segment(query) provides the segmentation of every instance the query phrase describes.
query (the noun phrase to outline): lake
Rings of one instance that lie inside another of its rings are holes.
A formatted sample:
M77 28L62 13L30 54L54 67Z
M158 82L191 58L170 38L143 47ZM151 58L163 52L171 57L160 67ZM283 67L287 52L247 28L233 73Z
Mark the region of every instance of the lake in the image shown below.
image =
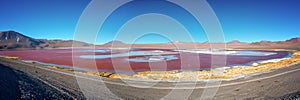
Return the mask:
M150 70L154 71L175 70L173 69L186 70L184 69L200 70L209 68L214 67L220 67L236 65L240 65L251 64L252 62L264 60L274 59L287 57L291 53L284 51L274 51L252 50L229 50L223 51L219 50L199 49L183 50L161 49L72 49L49 49L47 50L22 50L0 51L0 55L11 56L18 56L22 60L32 60L44 63L62 65L69 66L73 66L84 69L105 71L114 72L129 72L146 71ZM218 58L224 58L225 60L218 61ZM212 58L217 58L213 60L212 61ZM211 63L213 61L216 63Z

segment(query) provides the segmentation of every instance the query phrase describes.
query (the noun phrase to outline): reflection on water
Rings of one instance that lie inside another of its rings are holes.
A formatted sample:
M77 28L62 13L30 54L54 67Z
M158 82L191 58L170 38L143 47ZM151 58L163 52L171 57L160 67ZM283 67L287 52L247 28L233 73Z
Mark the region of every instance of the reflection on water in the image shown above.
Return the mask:
M147 56L143 57L135 58L128 59L128 61L135 62L155 62L166 61L178 59L179 58L174 55L167 55L165 56Z
M94 58L97 59L112 58L120 57L135 56L145 56L156 55L160 55L165 53L163 52L156 52L140 51L131 51L129 52L116 54L102 55L84 55L80 56L81 58L94 59Z
M125 59L131 62L156 62L174 60L179 58L175 55L166 55L167 53L163 51L158 50L146 51L140 50L142 51L132 51L115 54L111 54L95 55L81 55L80 58L91 59L103 59L110 58L125 57L136 56L141 56L139 57L131 58L127 58ZM206 54L219 55L238 56L267 56L276 54L278 54L273 52L257 51L227 51L215 50L211 51L211 50L198 49L195 49L191 50L178 50L175 52L184 52L200 54ZM94 51L101 52L107 52L110 50L108 49L97 49ZM87 52L91 52L91 50L84 50Z
M93 59L99 59L112 58L123 57L136 56L140 56L142 57L132 58L127 58L128 61L135 62L156 62L172 60L178 59L179 58L174 55L162 55L164 54L168 54L163 51L157 50L153 50L155 51L132 51L124 53L114 54L98 55L84 55L80 56L80 58Z
M266 56L278 54L273 52L256 51L236 51L228 50L230 51L222 50L215 50L199 49L193 49L191 50L178 50L176 51L183 52L191 53L204 54L220 55L224 55L235 56L233 55L242 56Z
M236 55L249 56L267 56L276 54L278 53L268 52L254 51L240 51L234 54L229 54L232 55Z
M144 56L143 58L139 58L129 59L129 61L140 62L147 62L153 60L153 61L162 59L163 60L168 60L179 59L173 55L163 56L160 55L166 54L168 54L163 51L159 51L155 50L153 51L133 51L122 53L114 54L96 55L81 55L80 58L92 59L96 59L115 58L120 57L139 56ZM199 49L194 49L192 50L176 50L176 52L184 52L200 54L206 54L219 55L238 56L266 56L278 54L274 52L254 51L218 51L214 50L214 51ZM95 52L109 52L109 49L96 49ZM80 51L88 52L92 52L95 50L82 50ZM159 56L157 57L150 57L152 56ZM145 60L148 59L147 61Z
M73 52L101 52L102 53L112 51L109 49L73 49Z

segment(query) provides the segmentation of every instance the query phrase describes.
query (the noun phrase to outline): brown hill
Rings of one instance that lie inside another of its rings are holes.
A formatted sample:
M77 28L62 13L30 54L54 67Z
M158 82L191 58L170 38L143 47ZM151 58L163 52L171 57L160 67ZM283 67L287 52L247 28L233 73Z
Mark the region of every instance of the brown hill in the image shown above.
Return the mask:
M114 41L110 41L110 42L103 44L106 45L122 45L126 44L121 41L115 40Z
M238 41L240 40L234 40L226 43L228 44L232 44L239 45L244 45L249 43Z
M74 44L76 44L76 46L87 46L91 45L86 43L70 40L54 40L36 39L32 38L19 33L14 31L7 31L3 32L0 32L0 49L35 49L52 48L66 47L70 47Z
M251 43L251 45L262 46L300 46L300 38L294 38L284 41L270 42L272 41L265 41L255 42Z

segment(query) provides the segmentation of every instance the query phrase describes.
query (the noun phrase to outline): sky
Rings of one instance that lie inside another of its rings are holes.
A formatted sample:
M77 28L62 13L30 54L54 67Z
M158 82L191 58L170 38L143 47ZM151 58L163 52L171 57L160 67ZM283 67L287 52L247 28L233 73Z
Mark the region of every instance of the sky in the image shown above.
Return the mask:
M252 42L264 40L275 41L281 41L296 37L300 37L300 0L207 0L218 18L224 33L225 41L239 40L246 42ZM0 0L0 31L13 30L34 38L45 39L59 39L68 40L73 38L77 23L82 13L89 3L89 0ZM179 37L181 33L175 27L167 24L169 18L165 17L156 17L162 21L157 21L151 16L145 17L145 22L140 22L132 20L134 18L140 14L153 13L162 13L170 16L182 24L190 32L194 42L204 42L208 40L202 28L194 28L200 25L187 13L178 7L170 5L169 4L153 0L145 0L125 6L121 6L119 10L114 12L105 23L95 43L100 44L108 42L114 39L119 28L129 20L131 20L134 26L145 26L150 27L158 25L164 26L164 27L154 32L165 32L165 30L169 30L175 35ZM135 40L136 43L163 43L172 41L176 41L165 36L161 36L152 34L148 34ZM141 32L130 28L132 33L125 33L128 34L134 34L134 32ZM187 40L186 42L192 42Z

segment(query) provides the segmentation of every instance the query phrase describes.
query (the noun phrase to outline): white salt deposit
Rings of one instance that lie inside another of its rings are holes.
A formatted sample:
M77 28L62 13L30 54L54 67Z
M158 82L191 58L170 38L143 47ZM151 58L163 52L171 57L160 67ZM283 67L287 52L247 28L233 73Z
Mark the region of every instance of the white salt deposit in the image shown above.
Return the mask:
M258 66L260 64L256 63L252 63L252 66Z
M193 50L178 50L176 51L183 52L194 53L209 54L219 55L230 54L234 54L238 52L236 51L214 51L202 49L195 49Z
M177 50L175 51L183 52L194 53L205 54L220 55L233 55L248 56L265 56L277 54L273 52L254 51L235 51L229 50L231 51L225 50L217 50L201 49L192 49L190 50Z
M280 59L276 59L266 60L259 63L264 63L275 62L279 62L279 61L287 59L288 58L278 58Z
M17 37L17 44L19 41L19 37Z

